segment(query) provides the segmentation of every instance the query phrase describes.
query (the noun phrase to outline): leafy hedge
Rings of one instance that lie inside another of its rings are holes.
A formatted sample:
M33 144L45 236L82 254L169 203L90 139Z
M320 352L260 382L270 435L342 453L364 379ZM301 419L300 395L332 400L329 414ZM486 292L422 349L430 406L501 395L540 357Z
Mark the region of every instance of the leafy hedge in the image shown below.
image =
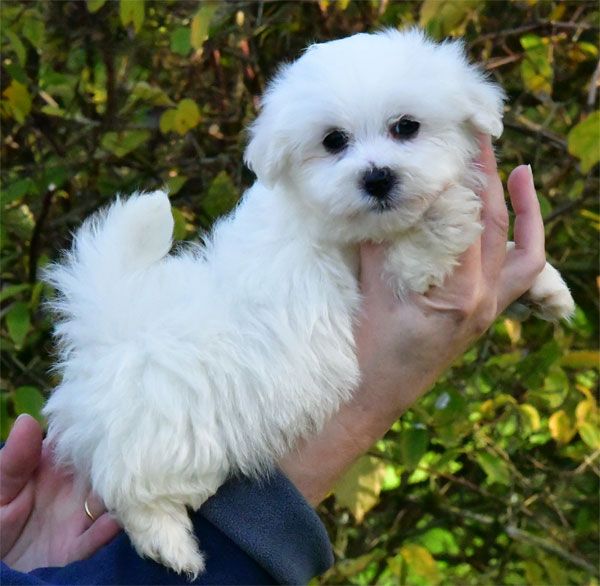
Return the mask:
M464 35L469 51L507 90L510 100L505 119L506 131L498 146L501 176L520 163L532 163L546 224L548 256L571 284L579 308L572 324L553 325L532 320L522 324L503 318L452 369L346 476L320 510L330 532L339 563L317 583L398 584L598 584L598 482L599 476L597 267L599 218L597 206L600 115L598 109L598 7L596 2L450 0L415 2L261 2L121 1L9 2L2 2L1 172L2 352L1 433L5 438L12 419L24 410L38 416L43 397L53 385L48 322L39 304L48 292L38 280L39 268L68 244L72 228L116 193L167 185L172 193L177 239L192 238L233 206L252 178L241 162L245 127L254 116L262 87L281 61L295 57L307 43L380 27L422 24L435 37Z

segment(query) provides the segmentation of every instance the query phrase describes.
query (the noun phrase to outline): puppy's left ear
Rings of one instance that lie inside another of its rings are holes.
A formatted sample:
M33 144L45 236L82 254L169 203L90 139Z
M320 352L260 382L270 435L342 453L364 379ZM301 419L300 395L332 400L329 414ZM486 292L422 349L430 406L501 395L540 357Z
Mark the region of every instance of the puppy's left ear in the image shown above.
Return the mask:
M466 88L468 103L468 118L479 131L497 138L502 134L503 128L502 118L503 116L503 106L505 98L504 92L500 86L487 80L479 71L472 70L472 74L467 81Z
M286 167L289 163L289 147L287 139L288 130L285 123L287 106L277 91L277 79L275 79L263 97L263 105L259 115L249 128L250 139L244 154L244 161L256 175L258 180L271 189L281 177Z

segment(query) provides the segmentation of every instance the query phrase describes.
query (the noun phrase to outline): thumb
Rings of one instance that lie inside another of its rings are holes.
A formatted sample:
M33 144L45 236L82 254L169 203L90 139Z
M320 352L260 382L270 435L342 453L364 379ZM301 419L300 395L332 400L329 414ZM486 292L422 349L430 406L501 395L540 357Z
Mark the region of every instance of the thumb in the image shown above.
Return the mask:
M40 461L42 444L42 431L38 422L32 417L28 415L20 415L15 422L4 447L0 451L0 505L5 505L15 499L32 476Z

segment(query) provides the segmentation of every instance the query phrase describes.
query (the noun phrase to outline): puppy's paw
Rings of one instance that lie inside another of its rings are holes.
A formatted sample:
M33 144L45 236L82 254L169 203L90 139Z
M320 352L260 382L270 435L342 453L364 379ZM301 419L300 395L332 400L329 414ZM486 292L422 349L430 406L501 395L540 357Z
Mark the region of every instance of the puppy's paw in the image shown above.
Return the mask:
M558 271L550 264L546 263L545 267L535 281L532 287L525 295L523 299L531 308L532 312L542 319L549 321L557 321L561 319L570 319L573 315L575 308L575 303L567 286Z

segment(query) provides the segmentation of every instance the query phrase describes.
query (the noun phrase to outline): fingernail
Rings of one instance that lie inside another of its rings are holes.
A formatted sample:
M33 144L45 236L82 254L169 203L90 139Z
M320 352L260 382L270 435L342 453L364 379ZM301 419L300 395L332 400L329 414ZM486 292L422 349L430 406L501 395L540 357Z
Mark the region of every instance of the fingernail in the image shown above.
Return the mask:
M530 176L533 180L533 175L532 168L530 164L527 165L527 166L529 170Z

